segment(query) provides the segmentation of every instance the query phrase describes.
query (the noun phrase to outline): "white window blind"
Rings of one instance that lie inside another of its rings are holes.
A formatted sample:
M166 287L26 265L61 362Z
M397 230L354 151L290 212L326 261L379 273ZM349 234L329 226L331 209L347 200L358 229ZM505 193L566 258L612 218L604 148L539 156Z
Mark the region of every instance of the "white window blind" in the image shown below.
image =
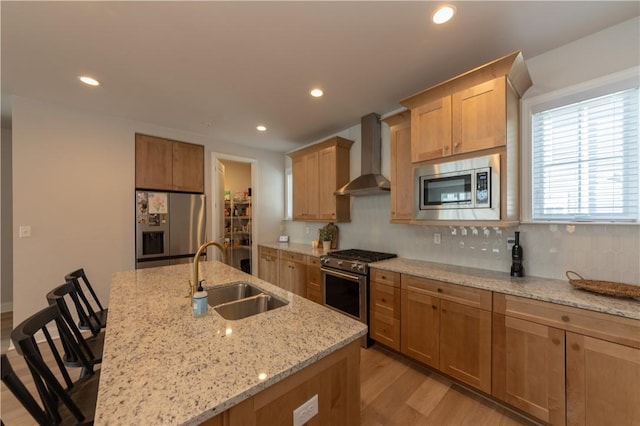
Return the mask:
M638 130L640 97L636 87L532 114L531 130L532 150L532 219L542 221L639 221L639 134Z

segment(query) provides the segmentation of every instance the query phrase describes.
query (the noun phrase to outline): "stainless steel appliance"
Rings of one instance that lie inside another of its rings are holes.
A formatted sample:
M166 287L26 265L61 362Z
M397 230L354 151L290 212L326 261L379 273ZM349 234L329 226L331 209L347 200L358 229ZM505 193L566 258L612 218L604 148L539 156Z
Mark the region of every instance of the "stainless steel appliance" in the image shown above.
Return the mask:
M145 191L137 190L135 194L136 242L136 269L191 262L199 246L205 239L205 196L201 194Z
M415 191L415 219L422 220L500 220L500 153L486 156L435 164L416 168L414 174L416 184Z
M396 257L395 254L384 253L354 249L348 249L331 252L321 258L321 275L323 302L324 305L369 325L369 263ZM368 347L371 343L368 333L362 343L362 347Z

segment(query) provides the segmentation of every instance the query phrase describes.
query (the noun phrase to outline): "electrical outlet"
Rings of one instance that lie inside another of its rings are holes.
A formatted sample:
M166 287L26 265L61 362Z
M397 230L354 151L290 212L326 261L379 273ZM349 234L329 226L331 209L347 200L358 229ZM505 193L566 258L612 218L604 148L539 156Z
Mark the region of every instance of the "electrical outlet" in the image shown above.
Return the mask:
M31 226L20 226L19 229L19 238L30 238L31 236Z
M309 421L313 417L318 414L318 395L316 394L311 398L293 411L293 426L302 426Z
M310 230L309 226L306 226L306 230L305 228L306 234L309 234Z
M441 242L441 234L439 233L434 233L434 244L440 244Z

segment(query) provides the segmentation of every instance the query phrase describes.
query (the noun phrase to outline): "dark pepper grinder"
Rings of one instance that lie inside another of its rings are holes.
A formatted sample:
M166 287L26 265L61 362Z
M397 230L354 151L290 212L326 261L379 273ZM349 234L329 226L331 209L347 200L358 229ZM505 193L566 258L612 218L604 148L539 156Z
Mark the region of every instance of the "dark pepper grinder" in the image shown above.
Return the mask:
M519 236L520 232L515 232L515 243L512 248L512 255L511 276L520 277L524 277L524 268L522 263L523 259L523 252L522 248L519 243Z

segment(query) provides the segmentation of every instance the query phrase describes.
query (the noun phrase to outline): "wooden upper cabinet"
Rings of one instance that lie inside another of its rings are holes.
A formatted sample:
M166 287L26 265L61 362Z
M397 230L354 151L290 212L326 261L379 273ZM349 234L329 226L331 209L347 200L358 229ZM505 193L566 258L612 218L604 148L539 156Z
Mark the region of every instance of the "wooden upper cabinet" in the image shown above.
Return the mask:
M172 158L173 170L172 175L173 179L172 186L174 191L195 192L204 192L204 146L180 142L173 142L173 160Z
M522 53L516 52L451 79L401 101L402 104L411 110L412 130L412 144L411 161L415 163L469 153L504 146L513 146L517 154L518 134L518 100L532 84Z
M293 189L293 221L344 222L350 221L350 200L348 196L337 196L333 193L348 182L350 177L350 164L349 153L353 141L338 137L334 137L318 144L288 154L292 159Z
M136 134L136 155L135 159L136 165L135 173L136 179L136 188L143 188L165 190L171 190L173 165L172 160L173 153L172 146L172 142L168 140Z
M204 193L204 146L174 141L146 135L136 134L136 188L158 190L190 192Z
M452 128L451 103L451 96L446 96L415 108L411 110L412 135L414 135L411 153L411 162L419 162L451 155Z
M482 150L506 145L506 82L505 77L500 77L490 81L482 83L465 90L455 93L452 97L452 121L453 125L451 151L453 155Z
M390 188L391 200L391 223L401 223L411 221L413 217L414 203L414 189L413 170L411 166L411 136L412 132L411 125L411 111L404 111L393 116L385 118L384 121L388 124L390 129L391 173L391 184Z

